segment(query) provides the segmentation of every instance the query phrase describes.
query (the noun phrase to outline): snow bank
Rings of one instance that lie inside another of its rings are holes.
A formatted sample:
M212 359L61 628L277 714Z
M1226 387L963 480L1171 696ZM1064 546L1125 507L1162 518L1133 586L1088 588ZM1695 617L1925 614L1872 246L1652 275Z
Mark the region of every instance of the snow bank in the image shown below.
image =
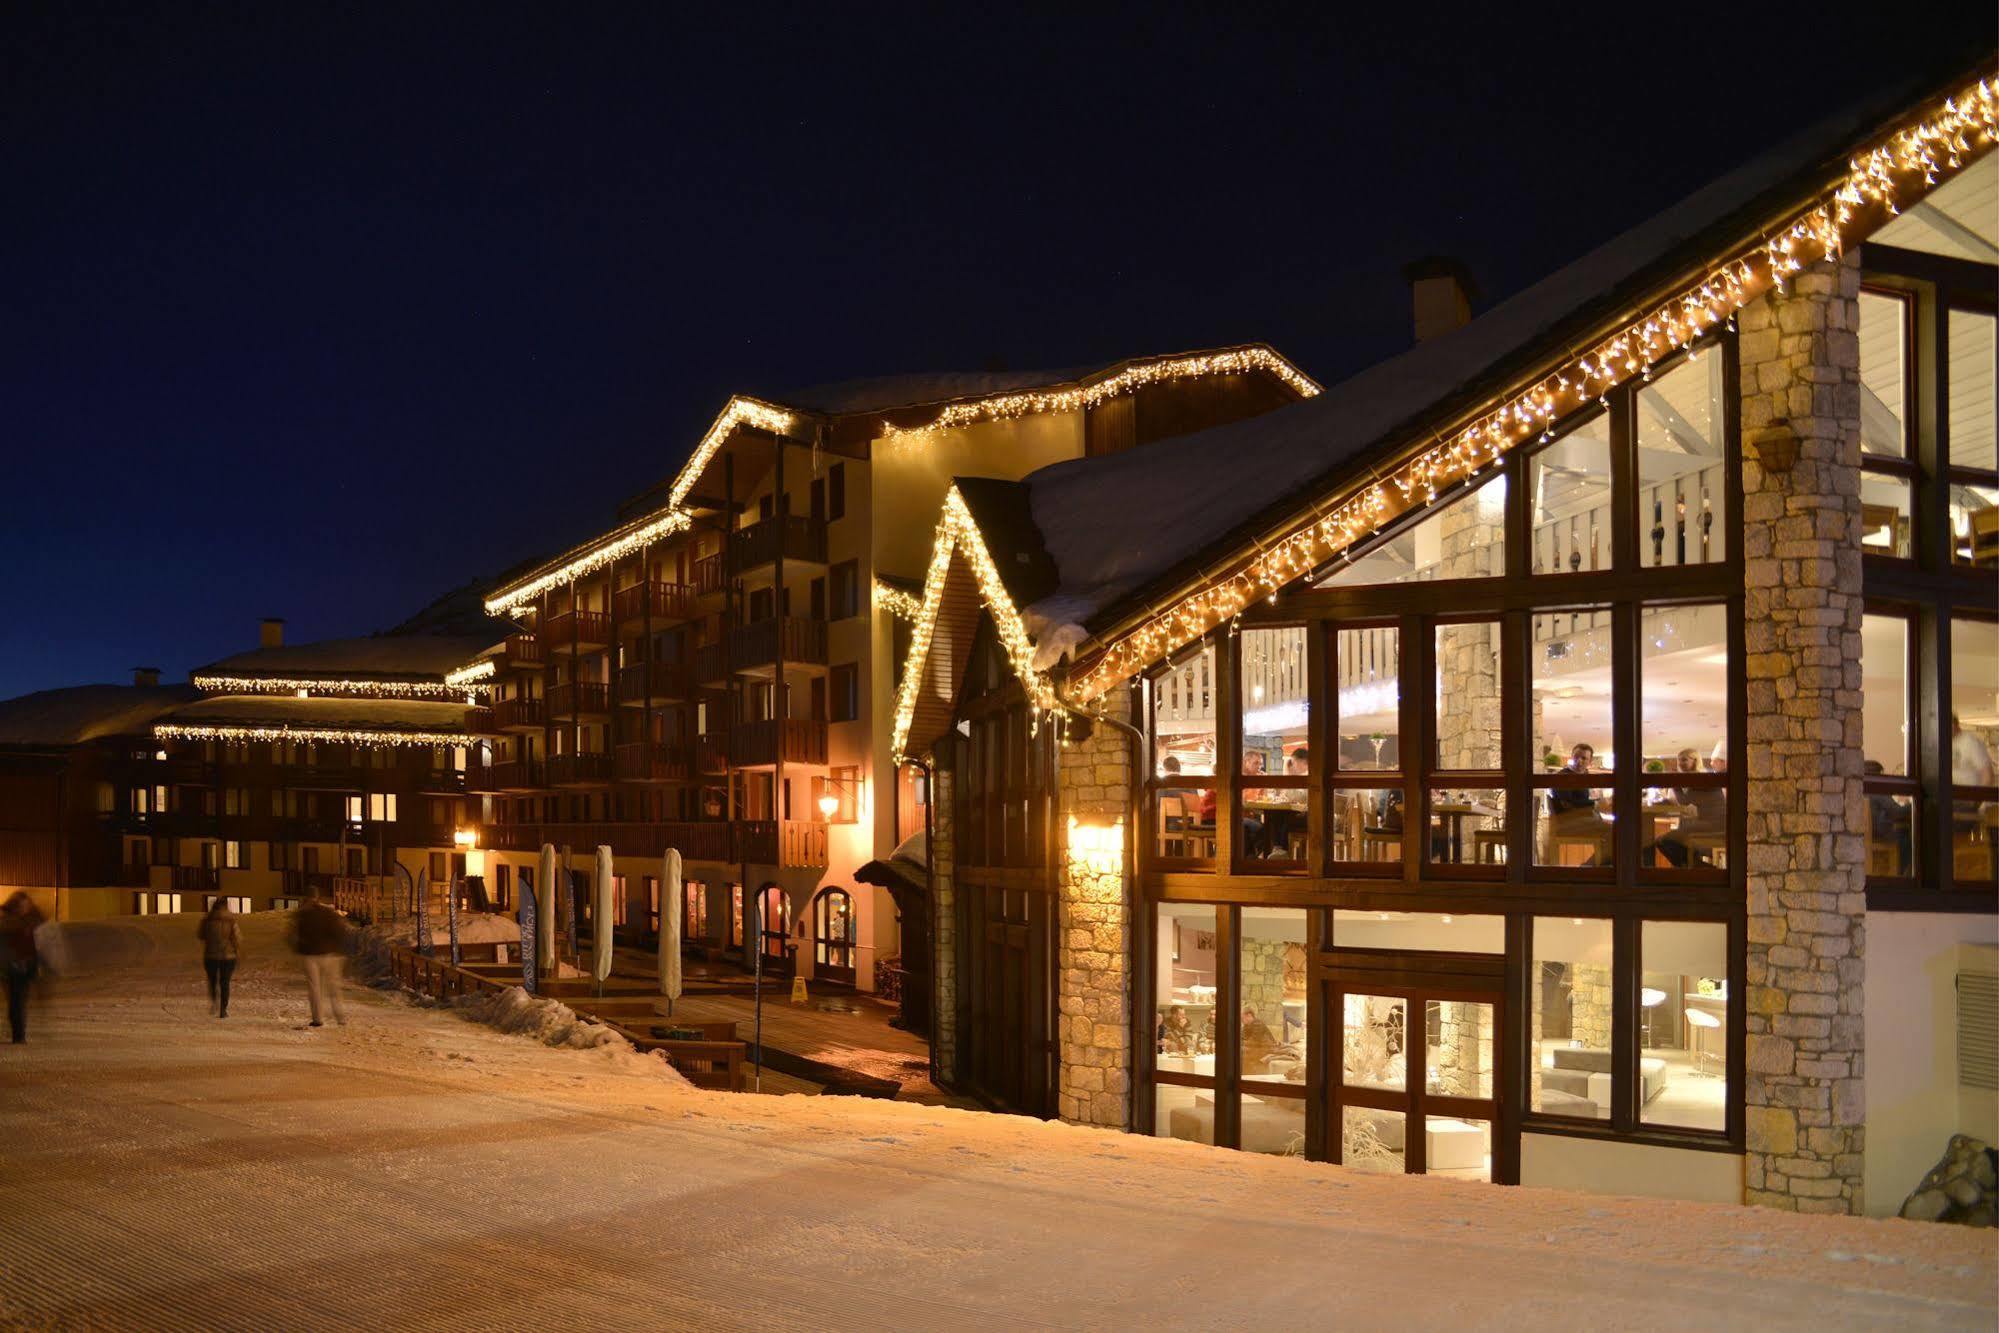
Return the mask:
M500 991L485 991L457 998L453 1007L466 1019L487 1025L509 1035L524 1036L551 1047L600 1052L624 1072L650 1074L692 1093L693 1087L660 1053L640 1054L623 1036L604 1024L588 1021L564 1004L552 998L531 996L519 985Z

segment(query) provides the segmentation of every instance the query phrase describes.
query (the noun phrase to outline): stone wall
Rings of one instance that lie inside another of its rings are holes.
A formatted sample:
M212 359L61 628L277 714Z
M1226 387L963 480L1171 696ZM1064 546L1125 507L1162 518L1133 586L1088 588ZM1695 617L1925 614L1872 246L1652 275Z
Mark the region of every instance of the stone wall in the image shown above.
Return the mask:
M946 1083L956 1078L956 921L954 882L954 782L952 770L940 758L932 769L932 826L928 850L932 871L932 887L934 1018L936 1077Z
M1612 984L1611 967L1602 964L1576 963L1570 967L1570 1011L1572 1044L1588 1049L1609 1050L1612 1043Z
M1851 257L1844 263L1820 262L1796 276L1787 291L1759 298L1739 314L1743 443L1747 736L1747 1201L1800 1211L1861 1213L1864 1130L1862 999L1865 945L1865 870L1860 647L1862 603L1859 485L1858 268Z
M1059 751L1056 817L1064 851L1058 889L1058 1114L1067 1121L1123 1129L1130 1125L1131 1056L1130 1039L1130 888L1126 879L1125 837L1132 779L1130 737L1118 728L1097 723L1086 740L1068 742ZM1117 718L1129 715L1129 690L1121 688L1102 699L1102 710ZM1099 831L1118 828L1118 841ZM1072 840L1070 819L1081 826Z
M1470 1097L1490 1096L1495 1086L1494 1055L1496 1043L1492 1005L1449 1001L1432 1001L1438 1008L1438 1041L1426 1054L1426 1062L1436 1074L1435 1091L1443 1095ZM1428 1013L1420 1016L1427 1040Z

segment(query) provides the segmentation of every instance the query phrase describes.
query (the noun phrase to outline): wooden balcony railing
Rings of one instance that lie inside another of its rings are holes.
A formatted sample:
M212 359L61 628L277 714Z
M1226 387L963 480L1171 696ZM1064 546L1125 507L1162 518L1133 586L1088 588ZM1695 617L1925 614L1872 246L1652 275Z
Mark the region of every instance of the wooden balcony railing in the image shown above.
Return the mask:
M772 765L778 762L824 765L827 761L827 723L806 719L770 719L737 724L729 735L729 756L732 766L740 768Z
M824 565L827 551L825 521L806 515L786 515L764 519L732 535L729 547L731 575L739 576L775 563L781 548L784 560Z
M549 715L553 718L567 718L608 715L610 707L608 685L601 682L585 681L571 681L551 686L547 692Z
M623 743L616 747L616 777L622 781L645 782L687 782L691 776L687 751L681 746L658 742Z
M815 867L828 865L827 825L816 822L792 820L743 820L735 823L735 861L781 867Z
M172 867L172 888L177 891L216 891L219 886L219 873L216 868L197 866L177 866Z
M504 790L497 782L496 766L492 764L469 763L463 771L464 787L465 792L476 794L495 793Z
M467 733L474 735L490 735L496 731L494 716L491 708L484 706L471 706L466 709L464 719L464 728Z
M504 642L502 670L529 670L542 668L545 661L542 645L535 633L519 632L508 636Z
M727 584L724 562L720 554L699 558L693 565L693 587L695 596L702 597L722 594Z
M753 672L774 667L780 657L788 665L825 665L827 661L826 625L823 620L794 616L778 616L730 630L727 636L730 666L737 672Z
M621 667L618 678L618 699L622 705L642 707L652 704L684 701L688 696L688 671L685 664L678 662L640 662Z
M695 748L695 765L697 773L704 775L720 775L728 772L728 737L726 732L703 734L697 738Z
M635 632L649 617L656 629L673 622L685 620L693 616L694 589L689 585L648 580L619 589L613 597L613 614L622 627Z
M692 658L691 682L700 685L718 685L727 681L729 674L729 660L726 642L714 642L697 646Z
M545 650L558 656L572 648L602 648L611 642L611 618L606 612L586 611L567 611L551 617L539 631Z
M546 763L550 785L558 787L606 785L611 779L611 759L607 753L577 753L550 757Z
M523 791L536 789L543 785L543 775L539 766L531 760L514 760L492 764L492 780L496 791Z
M544 726L546 719L545 701L540 698L515 698L498 700L492 708L495 729L504 732L516 732L540 730Z
M574 856L600 845L609 845L617 855L636 857L661 857L669 846L679 849L684 859L726 863L732 859L732 826L724 820L689 822L658 822L526 824L490 826L484 841L487 846L506 850L537 851L543 844L570 848Z

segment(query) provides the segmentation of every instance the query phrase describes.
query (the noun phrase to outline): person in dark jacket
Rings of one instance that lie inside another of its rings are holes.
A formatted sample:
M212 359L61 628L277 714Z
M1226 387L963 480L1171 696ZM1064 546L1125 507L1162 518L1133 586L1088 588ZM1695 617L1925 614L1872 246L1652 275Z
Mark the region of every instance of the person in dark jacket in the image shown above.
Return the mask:
M336 1021L343 1025L346 1021L340 998L341 975L347 927L345 921L313 889L294 913L291 929L293 947L300 956L307 983L312 1015L310 1026L321 1027L322 994Z
M24 891L17 891L0 910L0 968L4 969L12 1043L25 1043L27 1009L30 989L38 973L40 962L34 933L46 918Z
M231 980L237 962L240 945L240 932L237 919L226 898L218 896L198 928L197 936L203 943L211 1013L221 1018L227 1018Z

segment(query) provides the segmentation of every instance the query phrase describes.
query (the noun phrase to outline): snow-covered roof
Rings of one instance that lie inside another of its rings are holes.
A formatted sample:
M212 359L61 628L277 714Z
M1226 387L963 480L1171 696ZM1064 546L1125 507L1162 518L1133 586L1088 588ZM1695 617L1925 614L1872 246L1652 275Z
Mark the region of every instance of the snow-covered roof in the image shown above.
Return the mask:
M871 377L803 387L767 396L767 401L829 416L883 412L891 409L1013 392L1074 382L1125 363L1121 362L1099 367L1074 367L1049 371L916 373Z
M257 695L230 695L195 700L156 720L182 726L292 727L309 729L461 733L465 730L466 706L460 703L399 699L380 699L331 696L296 697Z
M153 721L197 697L197 691L188 685L148 686L100 684L50 689L0 702L0 746L69 746L108 736L145 734Z
M259 649L230 656L196 670L195 676L222 675L248 678L341 677L356 679L389 679L440 678L490 648L498 635L489 633L475 636L415 634L370 636Z
M1804 203L1841 172L1854 149L1931 89L1911 80L1856 103L1753 159L1469 322L1300 402L1254 417L1152 444L1144 450L1056 463L1026 477L1034 523L1059 572L1059 586L1024 609L1037 638L1060 634L1072 641L1172 582L1174 575L1249 544L1259 532L1322 498L1361 471L1362 463L1408 447L1630 311L1646 294L1704 265L1721 239L1755 228L1782 209Z

